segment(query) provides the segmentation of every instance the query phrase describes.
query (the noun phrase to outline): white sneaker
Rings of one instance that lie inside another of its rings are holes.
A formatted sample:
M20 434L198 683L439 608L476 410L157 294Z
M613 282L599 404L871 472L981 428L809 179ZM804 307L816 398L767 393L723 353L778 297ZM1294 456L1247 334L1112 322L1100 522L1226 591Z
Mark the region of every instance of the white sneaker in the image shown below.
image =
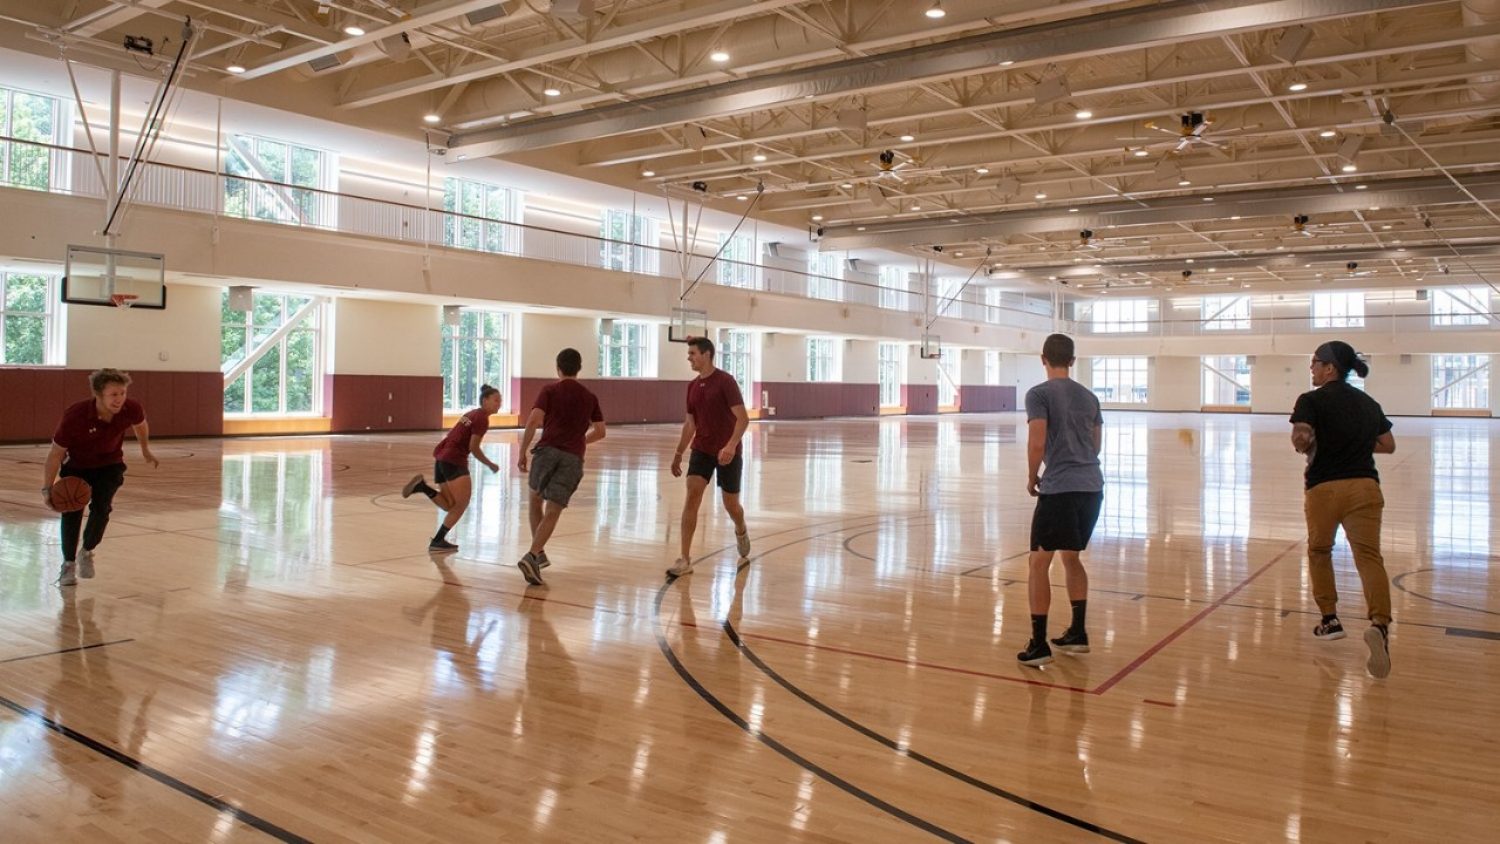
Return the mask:
M736 541L738 553L741 559L747 559L750 555L751 547L750 540L747 533L736 534Z
M91 579L95 576L94 559L94 552L88 549L80 549L77 561L77 576L83 579Z
M676 560L673 566L666 571L667 575L671 577L679 577L690 574L695 564L691 559L680 558Z
M62 564L57 585L65 587L76 585L77 581L76 573L76 563L64 561Z

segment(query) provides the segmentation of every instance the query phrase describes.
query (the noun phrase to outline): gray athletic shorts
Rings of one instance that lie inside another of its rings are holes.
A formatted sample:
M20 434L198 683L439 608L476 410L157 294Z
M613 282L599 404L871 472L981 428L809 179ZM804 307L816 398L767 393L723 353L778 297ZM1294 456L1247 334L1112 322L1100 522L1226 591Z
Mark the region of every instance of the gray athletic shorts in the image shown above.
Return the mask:
M540 447L532 451L528 481L530 489L540 495L544 500L566 507L583 478L583 460L576 455L553 447Z

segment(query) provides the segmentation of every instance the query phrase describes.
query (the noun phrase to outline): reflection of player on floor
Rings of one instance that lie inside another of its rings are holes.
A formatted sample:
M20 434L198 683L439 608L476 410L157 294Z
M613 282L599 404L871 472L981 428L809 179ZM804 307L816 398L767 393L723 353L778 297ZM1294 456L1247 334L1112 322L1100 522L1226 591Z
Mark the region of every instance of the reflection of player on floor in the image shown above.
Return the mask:
M681 522L681 556L666 574L676 577L690 573L694 565L691 548L701 501L710 479L717 475L725 510L734 522L738 552L741 559L748 559L750 544L739 498L743 468L741 440L748 426L749 416L735 378L714 366L715 351L713 343L705 338L693 338L688 341L688 361L698 376L687 387L687 413L671 466L673 477L682 477L682 455L691 442L692 449L687 472L687 495Z
M1102 443L1102 416L1098 399L1092 392L1068 376L1074 361L1074 343L1070 337L1055 333L1045 340L1041 357L1048 379L1030 390L1024 399L1028 418L1028 493L1038 499L1032 520L1028 581L1032 636L1026 648L1016 656L1023 665L1038 666L1053 661L1046 634L1051 598L1050 567L1056 552L1061 556L1065 570L1067 591L1072 607L1072 621L1065 633L1051 642L1067 653L1087 653L1090 647L1085 625L1088 578L1079 555L1087 546L1099 516L1103 498L1103 477L1099 459Z
M113 497L124 482L123 442L126 429L132 430L139 443L142 458L154 468L160 464L149 448L149 428L142 405L126 396L131 379L127 373L107 368L91 373L89 381L93 397L70 406L64 413L54 433L51 449L45 460L42 493L50 507L52 485L59 476L80 478L89 484L92 493L85 527L82 510L61 514L61 533L63 560L58 583L62 586L74 586L78 577L94 577L94 551L102 541L112 508ZM78 552L81 529L83 548Z
M1392 610L1389 582L1380 547L1384 501L1373 454L1392 454L1396 447L1391 423L1376 400L1347 382L1350 370L1365 378L1370 369L1347 342L1333 341L1318 346L1309 365L1314 389L1298 397L1290 420L1293 425L1292 443L1297 452L1309 455L1305 475L1305 512L1308 534L1308 566L1313 595L1323 617L1312 633L1320 640L1339 640L1346 635L1337 614L1337 592L1331 553L1339 526L1343 527L1364 590L1371 627L1366 630L1365 640L1370 652L1367 668L1374 677L1383 678L1390 673L1388 633Z
M442 524L430 542L428 550L447 552L459 550L457 545L447 541L446 537L465 512L469 504L471 485L467 460L471 454L493 472L498 472L499 466L484 455L481 445L489 426L489 417L499 411L501 396L497 389L487 384L481 386L479 407L464 414L434 450L434 478L438 485L437 490L428 485L422 475L414 476L401 491L404 498L421 491L445 514Z
M529 473L529 521L532 537L531 547L517 564L530 585L544 585L540 570L549 564L545 552L545 546L583 476L586 446L606 437L605 423L596 397L576 379L582 364L580 352L567 347L555 357L559 380L541 390L530 413L522 441L517 465L520 471ZM541 439L533 453L531 443L538 426L544 430Z

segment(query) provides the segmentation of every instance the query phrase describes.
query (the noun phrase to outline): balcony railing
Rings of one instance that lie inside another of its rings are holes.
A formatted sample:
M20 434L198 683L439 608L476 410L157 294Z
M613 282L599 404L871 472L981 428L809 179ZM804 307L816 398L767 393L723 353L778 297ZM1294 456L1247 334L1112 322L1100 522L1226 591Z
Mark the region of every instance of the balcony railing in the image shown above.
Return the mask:
M680 252L655 245L630 243L570 231L484 217L173 164L148 162L138 167L130 199L133 204L438 247L473 250L593 268L692 280L703 274L703 282L807 299L810 291L824 293L818 298L911 313L922 312L922 294L854 279L825 277L800 271L718 258L714 267L712 255L690 254L683 269ZM104 158L86 150L0 137L0 147L30 152L10 157L30 168L18 178L0 178L0 186L44 190L51 193L100 198L106 194L99 174ZM984 288L971 287L942 311L944 318L1029 330L1049 330L1053 324L1051 298L1008 291L986 303Z

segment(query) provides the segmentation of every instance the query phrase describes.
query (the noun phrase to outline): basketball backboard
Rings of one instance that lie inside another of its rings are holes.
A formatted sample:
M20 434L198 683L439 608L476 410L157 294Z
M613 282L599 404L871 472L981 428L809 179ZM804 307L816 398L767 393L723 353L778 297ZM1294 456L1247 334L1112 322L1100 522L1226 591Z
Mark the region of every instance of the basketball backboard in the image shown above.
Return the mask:
M72 304L115 306L118 298L134 296L130 303L133 308L159 309L167 307L164 280L164 256L160 254L137 252L100 247L68 245L61 289L62 301Z
M921 346L919 352L921 359L938 359L941 355L941 344L939 335L929 334L923 334L921 340Z
M685 343L693 337L708 337L708 327L707 312L703 310L680 308L673 308L669 328L669 341L679 343Z

